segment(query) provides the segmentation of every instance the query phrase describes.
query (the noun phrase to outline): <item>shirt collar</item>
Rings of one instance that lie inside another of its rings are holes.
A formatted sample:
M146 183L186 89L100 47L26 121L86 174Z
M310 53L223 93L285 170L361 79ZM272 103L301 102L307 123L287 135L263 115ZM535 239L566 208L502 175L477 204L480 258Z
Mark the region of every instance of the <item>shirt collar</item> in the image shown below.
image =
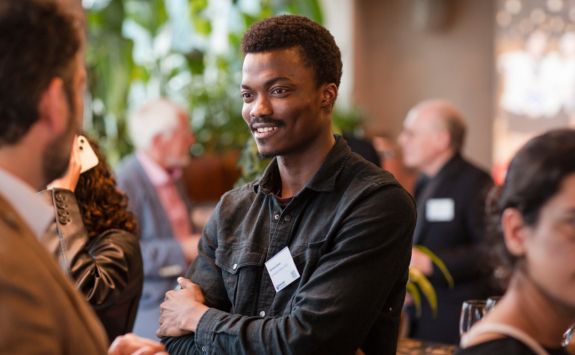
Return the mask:
M351 150L341 136L337 135L335 137L336 142L329 152L324 162L318 171L306 186L307 189L318 191L332 191L335 187L336 180L344 165L344 163L350 156ZM270 163L264 172L260 180L256 183L255 188L261 187L264 193L275 193L280 185L281 181L277 164L277 160L275 157Z
M54 217L53 208L48 204L26 183L17 177L0 168L0 193L3 196L30 228L37 238L41 238L46 231L48 226Z
M154 186L162 186L168 184L172 182L180 177L182 173L181 169L175 169L171 174L167 171L158 164L145 153L140 151L136 153L137 158L149 178Z

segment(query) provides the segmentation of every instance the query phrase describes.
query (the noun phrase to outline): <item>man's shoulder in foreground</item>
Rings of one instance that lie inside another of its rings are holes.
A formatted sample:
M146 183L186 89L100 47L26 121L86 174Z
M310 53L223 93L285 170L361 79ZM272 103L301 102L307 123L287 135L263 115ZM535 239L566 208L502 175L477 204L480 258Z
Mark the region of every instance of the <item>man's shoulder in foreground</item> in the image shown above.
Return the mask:
M84 354L106 354L106 340L103 330L91 310L60 272L57 265L31 232L6 204L0 200L0 291L0 329L4 329L0 335L0 348L7 352L14 353L59 353L79 351L85 348Z

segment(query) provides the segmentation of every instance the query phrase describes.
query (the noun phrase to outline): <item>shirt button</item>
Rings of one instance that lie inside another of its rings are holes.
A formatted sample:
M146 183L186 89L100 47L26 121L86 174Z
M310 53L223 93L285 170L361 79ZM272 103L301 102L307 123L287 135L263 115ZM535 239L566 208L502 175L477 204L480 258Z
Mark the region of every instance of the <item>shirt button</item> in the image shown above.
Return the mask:
M202 352L207 352L207 346L202 346L201 348Z
M286 215L284 218L284 219L286 222L290 222L291 220L291 216L290 215Z
M236 262L235 265L234 263L232 267L234 271L235 270L238 268L238 264Z
M274 216L274 220L279 220L280 216L279 214L274 214L273 218Z
M259 312L259 314L261 317L265 317L266 314L265 311L264 312L263 310Z

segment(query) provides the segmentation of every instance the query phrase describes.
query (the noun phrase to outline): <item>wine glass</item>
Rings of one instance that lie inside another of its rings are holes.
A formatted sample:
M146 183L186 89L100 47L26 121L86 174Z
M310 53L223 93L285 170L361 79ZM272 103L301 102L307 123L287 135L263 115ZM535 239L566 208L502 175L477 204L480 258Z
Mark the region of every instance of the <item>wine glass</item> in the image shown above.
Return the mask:
M575 324L574 324L564 333L563 337L562 344L563 347L567 347L570 343L571 342L575 332Z
M459 327L460 335L462 336L477 322L482 319L486 312L486 300L468 300L463 302L462 307L460 319L460 323Z
M501 298L501 296L490 296L492 297L488 297L486 303L485 308L485 312L486 314L493 310L493 309L497 303Z

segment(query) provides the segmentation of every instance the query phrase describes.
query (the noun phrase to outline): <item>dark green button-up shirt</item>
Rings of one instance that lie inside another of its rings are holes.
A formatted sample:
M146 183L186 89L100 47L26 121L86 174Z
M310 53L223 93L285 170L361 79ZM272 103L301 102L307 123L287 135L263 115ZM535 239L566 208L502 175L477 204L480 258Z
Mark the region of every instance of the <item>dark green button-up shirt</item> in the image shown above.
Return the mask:
M164 339L170 354L354 354L359 347L367 354L395 354L400 314L404 298L411 250L411 238L415 221L414 202L390 174L352 153L342 138L338 137L321 168L306 186L283 207L274 195L281 183L276 160L272 161L260 180L230 191L222 197L204 231L200 244L200 252L191 277L203 290L209 309L201 319L195 334ZM287 246L301 276L282 290L276 293L264 263Z

